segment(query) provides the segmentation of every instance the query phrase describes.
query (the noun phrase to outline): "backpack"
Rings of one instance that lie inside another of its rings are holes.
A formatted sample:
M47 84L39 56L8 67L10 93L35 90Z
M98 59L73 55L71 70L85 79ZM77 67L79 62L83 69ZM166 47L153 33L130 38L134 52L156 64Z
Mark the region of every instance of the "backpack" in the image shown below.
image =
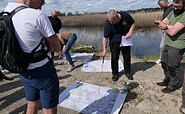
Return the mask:
M16 8L10 13L4 11L0 13L0 65L4 68L13 73L20 73L27 70L29 63L32 63L40 61L46 58L46 57L50 57L47 54L49 50L45 50L44 47L43 41L41 40L39 44L33 49L31 53L27 53L22 50L16 37L14 28L11 17L12 18L14 14L23 9L28 8L25 6L20 6ZM39 50L37 53L36 51L39 46L42 44L42 50Z

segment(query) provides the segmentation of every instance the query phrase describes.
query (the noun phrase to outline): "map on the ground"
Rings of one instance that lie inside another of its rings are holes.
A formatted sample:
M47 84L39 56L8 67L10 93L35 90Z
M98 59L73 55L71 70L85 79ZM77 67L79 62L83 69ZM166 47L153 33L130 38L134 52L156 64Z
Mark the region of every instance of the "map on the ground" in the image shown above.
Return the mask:
M102 87L95 85L90 84L82 82L75 82L69 86L60 94L59 99L59 106L77 111L84 114L118 114L125 100L127 93L128 92L124 93L117 89L108 88L106 87Z
M112 72L111 67L111 60L104 60L104 62L103 64L103 60L95 60L93 61L85 62L82 67L81 71L84 72ZM120 72L124 70L124 68L123 64L121 60L118 61L119 67L118 65L119 71Z
M93 57L94 53L70 53L71 57L73 60L74 61L91 61L92 57ZM66 59L66 57L63 58Z

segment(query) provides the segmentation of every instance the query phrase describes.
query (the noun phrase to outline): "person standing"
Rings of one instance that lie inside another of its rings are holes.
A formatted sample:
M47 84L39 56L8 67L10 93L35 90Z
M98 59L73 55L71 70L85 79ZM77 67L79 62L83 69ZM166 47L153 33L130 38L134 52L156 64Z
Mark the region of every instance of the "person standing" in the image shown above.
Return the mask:
M48 17L52 25L53 29L55 32L55 33L59 33L59 32L62 27L62 23L60 19L58 17L58 11L54 10L53 10L51 14L52 15ZM54 52L51 52L52 56L53 59L54 56Z
M58 17L58 11L54 10L53 10L51 14L52 15L48 17L52 25L53 29L55 32L55 33L59 33L59 32L62 27L62 23L60 19Z
M118 63L120 52L121 51L123 56L124 62L125 75L129 78L127 79L133 80L133 76L131 74L131 45L124 46L124 43L122 46L122 40L127 41L127 40L131 40L131 37L133 33L135 24L134 24L135 22L131 15L126 12L117 12L116 10L112 9L107 13L107 21L105 22L104 29L104 36L102 41L103 45L102 57L104 57L106 53L106 50L108 38L109 38L109 43L111 54L111 63L112 75L112 79L113 81L117 81L119 76L118 75Z
M62 49L66 58L70 65L67 71L68 72L70 72L74 70L75 68L74 61L73 61L69 52L69 51L72 47L76 41L77 39L77 35L75 33L67 32L61 32L57 33L57 35L61 43L62 43L63 49ZM63 54L59 54L59 59L61 59L62 55Z
M39 46L37 50L37 51L41 50L44 45L45 49L49 48L50 51L60 52L61 50L61 46L60 42L57 37L47 16L40 10L42 6L46 2L43 0L16 0L16 2L11 2L5 7L4 11L10 12L14 10L16 8L20 6L24 6L28 8L23 9L15 14L12 18L13 25L15 30L15 34L18 41L22 50L27 53L30 53L39 43L43 44ZM27 108L26 113L29 114L36 114L39 108L40 100L44 114L57 114L57 109L59 93L59 82L55 67L53 62L51 58L51 54L52 53L48 52L47 57L37 62L31 63L29 65L27 70L21 73L20 74L20 79L24 87L25 94L27 102ZM44 43L42 43L42 38L44 41Z
M170 1L166 0L159 0L158 3L158 4L163 10L162 20L166 18L169 13L173 10L173 5L168 2ZM160 45L159 49L160 47L160 53L159 58L156 62L157 64L161 64L161 58L164 45L164 38L165 34L164 36L165 32L163 31L162 30L162 35Z
M157 84L161 86L165 86L167 87L161 90L164 93L168 93L172 92L176 90L182 86L181 84L178 84L183 81L180 78L180 65L185 49L185 14L184 10L185 6L185 0L173 0L173 11L163 20L157 20L154 22L160 24L158 25L161 30L165 30L165 36L164 45L165 43L164 49L162 53L162 57L161 64L164 71L165 78L164 78L162 82L158 82L161 84Z

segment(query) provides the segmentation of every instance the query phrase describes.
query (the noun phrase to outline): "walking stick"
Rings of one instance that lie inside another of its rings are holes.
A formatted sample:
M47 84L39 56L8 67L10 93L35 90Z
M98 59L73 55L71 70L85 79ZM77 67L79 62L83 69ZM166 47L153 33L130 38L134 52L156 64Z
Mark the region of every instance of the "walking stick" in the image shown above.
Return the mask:
M103 56L102 61L101 71L99 77L98 83L100 83L100 76L102 75L104 62L104 57L106 56ZM100 86L99 84L99 89L98 93L100 93Z

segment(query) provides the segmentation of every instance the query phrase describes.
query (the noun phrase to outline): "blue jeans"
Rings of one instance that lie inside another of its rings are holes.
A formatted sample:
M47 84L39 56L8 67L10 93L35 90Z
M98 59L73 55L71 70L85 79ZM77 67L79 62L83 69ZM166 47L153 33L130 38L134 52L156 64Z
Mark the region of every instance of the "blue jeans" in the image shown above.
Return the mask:
M69 60L70 65L73 65L74 62L73 61L69 52L69 51L74 44L77 39L77 37L75 33L69 38L69 40L68 40L66 45L66 49L64 53L64 54L67 60L68 62Z

